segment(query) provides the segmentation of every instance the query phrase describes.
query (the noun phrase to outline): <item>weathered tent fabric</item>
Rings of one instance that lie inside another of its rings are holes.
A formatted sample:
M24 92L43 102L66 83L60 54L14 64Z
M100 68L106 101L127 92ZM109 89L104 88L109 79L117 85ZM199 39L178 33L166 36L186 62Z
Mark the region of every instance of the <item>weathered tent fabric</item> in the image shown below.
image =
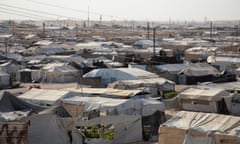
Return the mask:
M118 80L131 80L142 79L155 78L159 77L157 75L140 69L134 68L114 68L110 69L96 69L89 72L82 76L85 77L101 77L102 81L102 86L105 87L110 83L114 82Z
M175 83L171 81L164 78L151 78L149 79L132 80L125 80L117 81L108 85L109 88L122 89L134 89L146 87L151 87L151 88L155 87L156 88L160 88L162 90L166 91L170 91L174 90Z
M78 70L71 66L64 63L51 63L53 64L49 64L44 67L43 68L43 76L42 76L44 81L49 82L57 82L61 83L66 82L72 82L76 81L79 77L80 76L80 72Z
M181 111L175 116L163 124L159 128L159 144L198 144L202 143L213 144L222 144L224 141L228 144L240 144L240 137L239 133L240 127L239 122L240 124L240 118L238 117L223 115L211 113L191 112Z
M0 89L4 87L10 86L10 75L9 74L4 72L1 70L0 71Z
M40 81L41 77L41 72L40 70L26 69L22 69L18 71L17 78L19 81L24 82Z
M41 105L56 105L60 103L60 100L64 98L65 97L71 97L72 95L72 93L68 91L55 90L45 89L36 89L34 88L30 90L21 95L17 96L21 99L32 102L33 103Z
M182 106L183 109L186 110L196 111L207 112L219 112L220 109L219 108L218 102L223 100L224 98L224 102L228 111L231 111L231 98L232 98L231 94L224 90L225 89L215 88L189 88L179 93L178 97Z
M104 97L113 98L132 98L138 95L139 94L141 94L142 90L136 90L138 89L130 90L113 89L111 88L87 88L84 87L80 88L68 88L65 90L80 94L82 96L89 96L87 97L94 96Z
M183 73L187 76L198 76L213 75L220 75L220 73L217 69L206 63L197 63L193 64L190 64L189 67L186 68L179 72L179 74Z
M65 128L63 122L62 124L61 118L63 118L69 116L61 107L53 107L53 108L43 111L37 115L33 115L28 118L30 120L31 124L29 127L28 134L28 143L33 144L66 144L71 143L70 140L70 138L68 134L69 131ZM81 144L81 140L77 139L76 140L74 136L75 141L77 141ZM72 128L71 126L70 130L70 132Z
M74 97L62 99L63 103L82 105L84 106L84 111L90 111L97 110L104 111L111 115L125 114L132 115L132 114L136 115L148 116L153 114L154 112L159 111L164 111L164 104L161 102L156 100L146 99L127 99L129 100L123 99L115 99L99 97L82 97L76 96Z
M98 117L87 121L79 119L78 118L75 122L74 120L74 125L79 126L89 127L92 126L100 125L104 126L113 125L114 129L114 136L113 140L109 141L109 143L123 144L126 143L141 142L142 140L142 126L141 117L138 115L118 115L116 116L104 116ZM90 139L86 142L91 144L94 143L105 143L108 141L102 139L98 139L92 140L94 139Z
M45 108L28 103L18 98L7 92L1 92L0 95L0 121L9 121L22 120L26 119L26 117L33 113L37 113L45 109Z

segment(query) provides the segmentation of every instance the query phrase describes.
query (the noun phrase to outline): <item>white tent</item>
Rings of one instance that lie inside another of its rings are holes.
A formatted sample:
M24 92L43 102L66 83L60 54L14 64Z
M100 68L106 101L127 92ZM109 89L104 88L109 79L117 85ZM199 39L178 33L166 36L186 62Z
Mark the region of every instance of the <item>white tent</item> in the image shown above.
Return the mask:
M0 89L4 87L6 87L10 86L10 75L9 74L4 72L0 70Z
M181 105L182 105L183 110L197 111L204 112L217 112L224 113L231 110L230 102L232 97L230 93L228 93L225 89L217 88L210 88L204 87L206 88L190 88L186 89L180 93L179 93L178 97Z
M90 111L97 110L104 111L110 114L111 115L123 114L136 115L147 116L151 115L157 111L164 111L164 104L161 102L156 100L146 99L117 99L98 97L84 97L76 96L74 97L69 98L65 98L61 101L64 103L79 105L83 105L84 107L84 111Z
M140 69L134 68L114 68L110 69L96 69L89 72L82 76L85 78L92 77L101 77L102 82L102 86L105 87L110 83L114 82L118 80L133 80L142 79L155 78L159 77L157 75L150 72L145 71Z
M164 111L164 104L160 101L148 99L117 99L97 97L84 97L77 96L69 98L63 99L63 107L65 107L68 112L72 114L78 111L78 115L75 116L79 118L78 120L83 119L88 120L84 122L81 122L80 126L93 125L93 123L106 125L110 123L114 125L114 133L117 135L114 138L113 143L126 143L139 141L143 137L147 139L152 138L157 135L157 129L159 124L163 122L165 118Z
M66 97L70 97L74 94L68 91L55 90L45 89L36 89L34 88L30 90L21 95L18 96L19 98L36 104L43 105L55 105L60 103L60 100Z
M55 82L60 83L69 82L73 82L77 81L78 77L80 76L80 72L78 70L71 66L64 63L52 63L50 64L49 64L44 67L43 68L43 76L42 74L43 81L48 82Z
M163 124L159 128L159 144L224 144L240 144L240 137L239 132L240 128L239 124L240 122L240 118L238 117L223 115L211 113L191 112L181 111L175 116Z

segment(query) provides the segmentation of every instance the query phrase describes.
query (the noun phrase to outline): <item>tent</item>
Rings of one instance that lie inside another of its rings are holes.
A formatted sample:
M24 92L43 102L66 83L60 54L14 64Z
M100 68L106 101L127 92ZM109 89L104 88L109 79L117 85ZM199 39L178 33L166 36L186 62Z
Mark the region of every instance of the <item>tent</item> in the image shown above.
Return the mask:
M18 98L7 92L1 92L0 95L0 130L1 128L0 137L0 143L3 144L15 143L24 144L26 143L28 135L29 122L28 117L33 114L36 114L41 111L45 109L44 108L28 103Z
M64 63L54 63L50 64L47 64L47 65L43 67L43 72L42 77L43 81L48 82L64 83L65 82L73 82L77 81L78 77L80 76L80 72L78 70L71 66Z
M181 107L182 105L183 110L197 111L204 112L226 113L229 113L231 110L231 105L232 95L224 89L218 88L208 88L206 87L202 88L198 87L200 88L188 88L179 93L178 96L180 103Z
M101 77L102 83L102 87L107 87L108 84L114 82L118 80L133 80L142 79L155 78L159 77L157 75L140 69L134 68L113 68L111 69L96 69L89 72L84 75L83 74L83 78L94 77Z
M12 80L16 80L16 78L18 70L22 69L21 68L21 66L15 62L13 61L9 61L5 63L0 65L0 70L1 70L9 74L10 74L10 76Z
M155 66L155 69L156 71L160 76L181 84L195 84L199 82L213 81L217 79L221 74L217 69L206 63L189 63L187 64L171 64L159 65Z
M133 89L143 89L145 91L153 94L153 96L158 97L160 93L162 96L164 92L174 91L175 89L175 83L171 81L164 78L151 78L149 79L131 80L125 80L117 81L108 85L109 88L122 89L126 90Z
M186 68L182 70L178 73L178 82L181 84L195 84L199 82L214 81L218 79L221 74L217 69L206 63L196 63L194 64L190 64L189 67Z
M66 97L70 97L75 94L68 91L55 90L45 89L40 89L32 88L32 89L18 96L18 98L40 105L48 106L55 105L59 104L61 99L65 98Z
M9 74L4 72L0 70L0 89L6 87L10 86L10 75Z
M192 112L182 111L172 118L163 124L159 128L159 144L224 144L236 144L240 143L240 137L239 133L240 127L239 125L240 121L239 117L223 115L211 113Z
M72 124L74 121L70 116L65 110L65 109L60 106L52 107L48 109L45 107L41 107L24 101L18 98L7 92L2 92L4 93L0 93L0 126L1 130L0 137L0 143L7 144L12 143L27 144L25 143L34 144L65 144L69 143L74 144L82 144L82 137L77 131L75 126L65 122L63 119L70 119Z
M18 81L25 82L31 82L35 81L39 82L41 79L41 72L40 70L26 69L22 69L18 71L17 78L20 80Z
M106 116L112 116L119 117L120 121L124 115L127 119L130 116L137 116L130 119L136 119L136 118L141 120L142 125L138 126L138 129L133 131L138 133L138 136L133 142L142 138L142 137L146 140L152 138L157 135L157 129L160 123L162 123L165 119L164 108L164 104L160 101L148 99L117 99L98 97L86 97L74 96L76 97L67 98L62 100L62 105L70 114L74 114L74 116L82 119L91 120L96 122L98 118L99 120ZM115 123L113 120L116 118L110 119L106 118L106 120ZM132 120L131 124L125 124L130 125L136 126ZM123 133L126 135L131 135L131 133ZM116 122L119 122L117 119ZM138 124L138 121L135 122ZM101 122L104 123L106 122ZM126 131L129 132L131 131Z
M80 95L83 96L89 97L94 96L105 97L112 98L125 99L132 98L147 97L148 95L148 93L147 93L142 90L133 89L131 90L125 90L109 88L94 88L80 87L78 88L67 88L66 90Z
M164 78L168 79L177 83L178 81L178 75L177 75L182 69L183 71L183 69L188 67L188 64L164 64L162 65L158 65L154 66L154 70L160 77L164 77Z
M58 106L59 107L53 107L49 109L47 109L41 112L37 115L33 115L29 117L28 118L31 124L29 127L28 132L28 143L33 144L61 144L82 144L81 141L81 136L73 126L74 125L70 125L66 126L62 120L63 119L67 118L71 119L71 122L73 122L69 115L63 108Z

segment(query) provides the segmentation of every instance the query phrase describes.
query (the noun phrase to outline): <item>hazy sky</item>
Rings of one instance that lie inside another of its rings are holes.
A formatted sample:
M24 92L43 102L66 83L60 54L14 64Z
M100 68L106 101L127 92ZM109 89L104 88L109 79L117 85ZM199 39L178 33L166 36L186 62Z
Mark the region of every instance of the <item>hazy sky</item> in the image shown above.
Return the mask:
M0 19L34 19L32 18L38 19L40 16L42 20L47 18L58 19L66 18L71 19L82 19L86 20L88 16L88 6L90 13L90 19L94 19L96 20L100 19L100 15L102 15L102 20L142 20L157 21L180 20L193 20L202 21L207 18L209 20L240 20L240 0L0 0ZM50 13L49 15L41 13L35 13L37 12L23 10L22 8L33 10L36 10L41 12Z

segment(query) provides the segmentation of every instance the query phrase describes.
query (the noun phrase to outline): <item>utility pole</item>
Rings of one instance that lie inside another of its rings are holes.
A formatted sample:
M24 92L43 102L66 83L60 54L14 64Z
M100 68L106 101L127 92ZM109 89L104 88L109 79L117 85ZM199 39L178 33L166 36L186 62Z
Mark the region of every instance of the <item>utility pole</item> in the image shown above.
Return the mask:
M75 24L76 33L75 36L76 38L78 35L78 24Z
M99 23L101 27L102 23L102 15L100 15L100 23Z
M149 22L147 22L147 38L149 41L150 37L150 33L149 28L150 30Z
M45 23L43 21L43 37L45 37Z
M8 38L5 38L5 55L7 58L8 54L8 48L7 50L8 46Z
M212 25L213 25L212 21L210 21L210 40L212 40Z
M239 33L238 35L239 31L239 27L240 26L236 25L236 38L238 41L238 37Z
M156 41L156 37L155 39L156 35L156 28L154 26L153 31L153 54L155 57L156 53L156 49L155 51L156 47L156 43L155 45Z
M89 12L89 5L88 7L88 20L87 27L91 26L90 25L90 21Z

